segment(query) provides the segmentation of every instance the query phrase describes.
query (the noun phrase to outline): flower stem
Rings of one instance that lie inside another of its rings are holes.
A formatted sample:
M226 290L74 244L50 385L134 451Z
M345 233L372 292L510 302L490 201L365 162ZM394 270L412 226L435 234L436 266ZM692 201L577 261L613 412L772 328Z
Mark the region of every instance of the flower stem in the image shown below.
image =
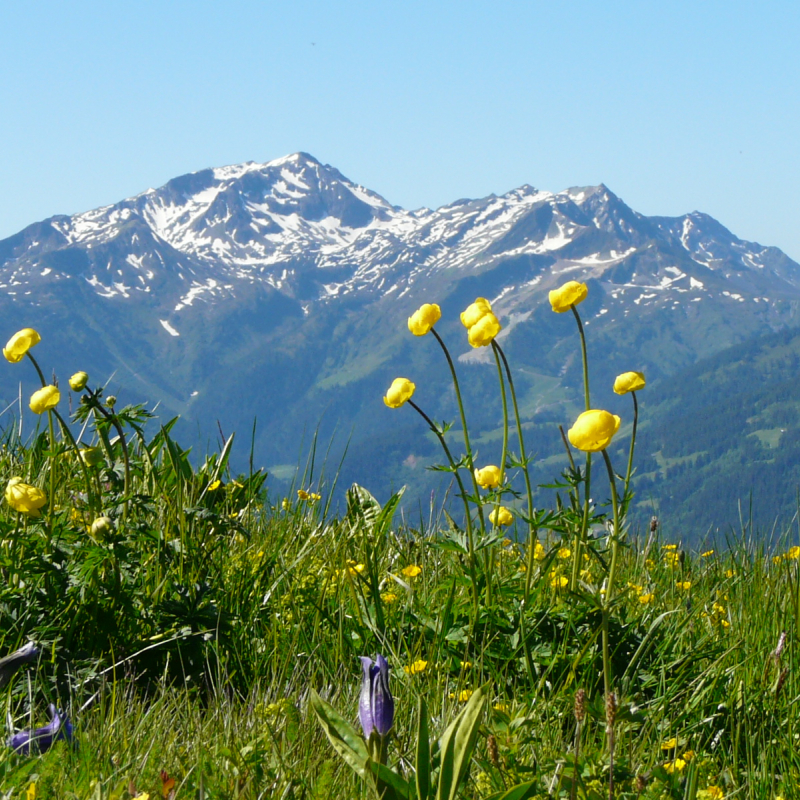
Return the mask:
M435 328L431 328L431 332L439 343L444 353L450 369L456 395L457 402L461 419L468 466L470 473L476 499L480 497L478 484L475 475L475 468L469 438L468 430L465 413L458 380L454 364L447 348ZM485 523L482 506L478 500L478 514L482 533L485 533Z
M632 432L627 469L624 486L623 501L627 508L629 485L632 473L632 469L636 436L637 432L638 416L638 402L635 391L631 391L634 407L634 414Z
M52 411L48 409L48 424L51 454L49 468L49 512L47 521L48 541L48 545L52 535L52 517L55 506L56 458L56 449L57 443L55 437L53 422ZM43 389L48 385L42 371L34 357L33 357L29 350L26 354L34 366L38 375Z
M531 484L524 442L522 425L511 370L504 351L494 340L492 346L502 359L504 364L515 415L520 451L520 456L526 488L528 507L528 515L529 531L528 544L529 550L535 546L535 541L538 536L534 521L534 513ZM530 577L527 577L525 599L527 603L530 584Z
M465 509L465 525L467 534L468 550L468 557L474 604L477 611L478 603L477 584L475 572L474 541L471 516L467 494L457 467L450 450L440 430L425 412L409 398L408 403L426 422L431 430L438 438L447 458L459 487L461 496Z
M619 539L619 507L615 476L608 453L604 448L602 452L605 461L610 483L612 497L613 519L613 530L611 536L611 561L607 578L605 596L603 600L602 633L603 665L604 687L606 698L610 694L613 677L610 655L609 630L610 605L613 600L613 593L617 562Z
M583 367L584 392L585 398L585 410L589 411L591 407L590 400L589 382L588 369L588 361L585 334L580 315L573 304L571 308L577 323L581 342Z

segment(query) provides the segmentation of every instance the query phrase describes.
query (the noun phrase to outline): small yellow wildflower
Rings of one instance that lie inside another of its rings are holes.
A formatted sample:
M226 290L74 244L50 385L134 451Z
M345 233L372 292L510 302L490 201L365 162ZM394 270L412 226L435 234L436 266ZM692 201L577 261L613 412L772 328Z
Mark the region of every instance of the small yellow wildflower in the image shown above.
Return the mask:
M392 604L396 602L398 598L396 594L392 592L383 592L380 596L384 604Z
M782 560L782 556L777 555L772 557L772 560L773 564L780 564Z
M681 758L688 763L689 762L695 757L695 752L692 750L688 750L683 753L683 754Z
M562 589L566 588L569 584L569 579L554 572L550 572L550 587L557 589Z
M643 592L644 588L642 585L639 585L632 582L628 582L627 585L630 588L639 593Z
M680 758L676 758L674 761L668 762L664 764L664 768L668 774L672 774L675 772L682 772L686 768L687 764L684 760Z
M493 709L496 711L506 713L509 711L509 705L503 702L498 702L493 705Z
M701 558L705 558L709 557L714 554L715 551L713 549L709 550L708 550L701 553Z
M654 560L649 558L645 560L645 565L648 570L652 570L655 568L656 564Z
M730 578L734 577L735 573L736 572L732 569L727 569L725 572L725 577L730 579Z
M675 568L680 565L680 557L678 553L669 551L664 554L664 560L670 567Z
M787 559L800 560L800 546L793 546L787 551L786 556Z
M673 737L661 743L661 750L665 751L675 749L677 746L677 737Z
M534 548L534 556L535 560L539 561L544 560L546 555L546 551L543 545L538 541L537 541Z
M654 599L654 593L643 593L638 596L638 600L640 604L645 605L652 603Z
M705 789L699 790L697 794L698 800L723 800L724 796L723 790L719 787L715 785L711 785Z
M207 489L208 492L213 492L217 490L221 485L221 481L218 479L209 484L209 485Z
M673 551L677 550L677 544L666 544L662 546L662 549L668 551Z
M463 669L467 669L471 668L473 665L472 661L467 660L465 661L463 660L459 662L462 668Z
M683 581L676 581L676 587L681 590L687 591L691 588L692 582L688 580Z
M284 498L282 501L281 505L283 509L283 510L287 511L291 509L291 502L288 498Z
M352 577L363 572L365 568L365 564L361 563L355 563L352 561L348 561L348 572Z
M413 565L409 565L401 570L402 575L408 578L412 578L416 577L421 574L422 570L421 566Z
M35 800L36 796L36 782L34 781L28 785L26 792L26 800Z
M297 492L298 498L302 501L306 501L310 498L310 494L304 490L300 488Z
M561 547L558 551L557 555L558 559L563 560L569 559L571 555L571 551L569 547Z
M428 665L428 661L420 659L418 659L411 664L403 668L405 673L409 675L417 674L423 672L427 669Z
M470 689L464 689L458 693L457 698L459 702L467 702L471 697L474 691ZM450 699L456 699L456 694L452 692L449 695Z

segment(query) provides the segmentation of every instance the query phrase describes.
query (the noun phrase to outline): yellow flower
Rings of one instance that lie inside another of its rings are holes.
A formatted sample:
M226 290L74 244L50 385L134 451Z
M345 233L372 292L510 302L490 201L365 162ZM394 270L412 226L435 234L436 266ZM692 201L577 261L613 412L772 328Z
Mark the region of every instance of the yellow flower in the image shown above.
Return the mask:
M428 666L428 661L420 659L418 659L411 664L403 667L405 674L412 675L420 673L426 670Z
M60 393L57 387L51 385L44 387L33 393L30 399L29 406L34 413L40 414L55 407L58 403L60 399Z
M510 710L508 704L502 702L498 702L493 705L493 709L496 711L506 713Z
M680 556L677 552L669 551L664 554L664 559L667 564L673 568L676 568L680 563Z
M688 763L689 762L695 757L695 752L692 750L688 750L683 753L683 754L681 758Z
M505 507L502 506L490 512L489 519L492 524L500 526L507 526L513 523L513 514Z
M42 490L24 483L20 477L12 477L9 481L5 491L5 499L9 506L16 511L32 517L40 517L39 509L47 503L47 497Z
M467 669L472 668L473 664L472 662L467 660L465 661L461 660L460 664L463 669Z
M310 503L314 503L320 500L321 500L321 494L317 493L310 493L309 495L308 502Z
M282 508L287 511L291 509L291 502L288 498L284 498L281 503Z
M304 490L300 489L297 492L298 498L302 501L308 501L311 496L309 493Z
M412 316L408 318L408 327L411 333L417 336L422 336L428 333L431 329L441 317L441 308L436 304L426 304L421 306Z
M80 450L80 459L88 466L95 466L103 462L104 456L102 449L98 447L88 447Z
M383 399L386 405L391 408L398 408L411 398L414 393L416 387L414 383L405 378L396 378L391 385Z
M620 417L603 410L589 410L580 414L568 433L568 437L573 446L580 450L587 452L594 452L603 450L610 444L611 440L620 427Z
M800 559L800 546L792 546L786 554L786 558L796 560Z
M392 604L397 601L398 597L394 592L383 592L380 596L384 604Z
M113 524L110 518L106 516L100 516L93 521L90 529L90 533L93 538L97 540L103 540L107 535L113 531Z
M210 492L213 492L217 490L221 485L221 481L218 479L209 484L206 491Z
M502 475L501 471L497 466L489 465L481 469L475 469L474 473L476 481L480 487L488 489L499 486Z
M465 328L469 329L479 322L481 318L488 314L492 314L492 309L490 303L484 298L476 298L475 302L470 305L460 316L461 321Z
M665 741L661 745L661 749L665 751L675 749L677 746L677 738L673 737Z
M571 552L570 548L566 547L561 547L558 551L557 555L558 559L562 560L566 560L571 556Z
M725 572L726 579L727 578L731 579L730 578L734 577L735 573L736 572L732 569L727 569Z
M714 550L712 549L701 553L701 558L705 558L709 557L714 554Z
M493 313L488 313L481 318L477 323L469 328L468 333L468 340L471 346L475 348L486 346L490 344L500 331L502 327L496 317Z
M559 589L563 589L567 587L569 583L569 578L562 576L555 572L550 572L550 584L551 588Z
M588 293L588 288L586 284L575 281L569 281L559 288L549 292L549 298L553 311L557 313L562 313L570 310L573 305L577 305L585 299Z
M36 782L34 781L29 784L27 788L25 796L27 800L35 800L36 796Z
M637 391L644 388L646 384L644 375L640 372L627 372L619 375L615 380L613 388L614 392L620 395L631 392Z
M401 570L401 574L408 578L413 578L418 576L422 571L422 567L415 565L409 565Z
M683 581L676 581L676 587L681 590L687 591L691 588L692 582L688 580Z
M782 556L777 555L772 557L772 560L773 564L780 564L782 560Z
M19 331L12 336L3 350L3 354L8 361L12 363L18 363L27 353L29 349L40 342L41 338L37 331L31 328L26 328Z
M546 555L546 551L543 545L538 541L535 543L534 554L534 560L540 561L544 560Z
M473 694L473 690L469 689L463 689L458 695L458 700L463 703L469 700Z
M686 762L681 758L676 758L674 761L668 762L664 764L664 768L667 773L671 774L675 772L682 772L686 767Z
M654 593L641 593L638 598L639 602L644 605L650 604L654 599Z
M715 785L711 785L704 789L698 791L697 796L698 800L723 800L724 796L724 791L719 787Z
M74 391L79 391L83 390L88 382L89 377L87 373L83 371L79 371L71 376L69 380L69 386Z

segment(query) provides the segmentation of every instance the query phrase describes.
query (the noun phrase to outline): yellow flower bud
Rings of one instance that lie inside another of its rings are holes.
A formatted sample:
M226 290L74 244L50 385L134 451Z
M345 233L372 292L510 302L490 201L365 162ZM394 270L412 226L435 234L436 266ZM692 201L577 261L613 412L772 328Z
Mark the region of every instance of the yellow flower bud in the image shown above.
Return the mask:
M74 391L82 391L85 387L88 381L89 377L87 373L82 371L79 371L71 376L69 380L70 388Z
M557 313L562 313L570 310L573 305L577 305L585 299L588 293L588 288L586 284L575 281L569 281L559 288L549 292L549 298L553 311Z
M90 531L91 536L97 540L103 540L107 535L113 531L113 524L110 518L106 516L100 516L94 520L91 526Z
M502 526L507 526L513 523L513 515L508 508L502 506L490 512L489 519L493 525Z
M480 318L480 320L468 329L468 338L470 345L476 348L489 345L501 330L501 326L495 315L491 311Z
M5 499L9 506L16 511L32 517L40 517L40 509L47 501L47 497L42 490L24 483L20 477L12 477L9 481L5 491Z
M30 398L29 407L34 413L39 414L54 408L58 403L60 399L60 393L57 387L50 385L36 391Z
M620 417L603 410L590 410L581 413L576 421L568 432L568 437L573 446L580 450L587 452L594 452L604 450L610 443L614 435L618 431L620 424Z
M633 391L637 391L644 388L646 384L645 377L642 372L627 372L619 375L615 380L613 388L615 393L622 395Z
M80 457L87 466L95 466L103 462L104 458L103 451L98 447L91 447L80 450Z
M460 318L463 325L468 329L479 322L480 319L487 314L493 313L490 303L484 298L477 298L465 311L461 313Z
M414 383L405 378L396 378L391 385L383 399L385 404L391 408L398 408L411 398L414 393L416 387Z
M26 328L19 331L12 336L3 350L3 354L8 361L12 363L17 363L25 356L29 349L40 342L41 338L37 331L31 328Z
M502 476L501 470L497 466L489 465L481 469L475 469L474 473L476 481L481 488L494 488L499 486Z
M422 336L428 333L431 329L441 317L441 312L440 307L436 304L426 304L421 306L412 316L408 318L408 327L411 333L417 336Z

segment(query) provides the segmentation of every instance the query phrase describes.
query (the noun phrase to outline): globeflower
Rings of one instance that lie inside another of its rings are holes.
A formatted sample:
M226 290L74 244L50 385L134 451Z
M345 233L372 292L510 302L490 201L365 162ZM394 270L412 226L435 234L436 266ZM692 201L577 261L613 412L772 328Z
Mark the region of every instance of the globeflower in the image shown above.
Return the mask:
M44 387L33 393L30 399L29 406L34 413L39 414L52 409L57 405L60 399L60 393L57 387L51 385Z
M394 701L389 688L389 664L382 655L378 654L374 663L370 657L361 656L363 675L358 714L365 737L368 741L374 729L382 737L387 735L392 728L394 713Z
M489 465L481 469L475 469L474 474L477 484L483 488L496 488L500 483L502 476L501 470L497 466Z
M492 524L499 526L507 526L513 523L513 515L508 508L502 506L490 512L489 519Z
M501 330L501 326L495 315L490 312L482 317L479 321L468 329L468 340L471 346L476 348L486 346L490 344Z
M31 328L24 328L13 335L9 340L5 348L3 348L3 354L10 363L18 363L27 353L29 349L40 342L41 338L37 331Z
M412 397L416 388L415 384L406 378L395 378L383 399L387 407L394 408L399 408Z
M477 298L460 316L462 323L468 330L468 341L474 347L488 346L501 330L501 325L492 311L490 303L484 298Z
M613 388L614 392L620 395L639 390L644 388L646 384L644 375L640 372L628 372L618 375L615 380Z
M436 304L428 304L424 304L408 318L408 327L411 333L417 336L422 336L428 333L431 329L441 317L441 308Z
M103 462L104 456L102 449L98 447L89 447L80 450L80 459L88 466L95 466Z
M69 380L69 386L74 391L80 391L84 389L88 382L89 377L87 373L82 371L79 371L72 375Z
M603 410L592 409L581 413L568 432L568 437L573 446L582 451L589 452L601 451L608 447L614 435L620 427L620 417Z
M47 497L42 490L24 483L20 477L12 477L9 481L5 491L5 499L9 506L16 511L32 517L40 517L39 509L47 503Z
M570 310L571 307L578 304L584 300L588 293L588 288L586 284L575 281L569 281L559 288L549 292L549 298L553 311L557 313L562 313Z

